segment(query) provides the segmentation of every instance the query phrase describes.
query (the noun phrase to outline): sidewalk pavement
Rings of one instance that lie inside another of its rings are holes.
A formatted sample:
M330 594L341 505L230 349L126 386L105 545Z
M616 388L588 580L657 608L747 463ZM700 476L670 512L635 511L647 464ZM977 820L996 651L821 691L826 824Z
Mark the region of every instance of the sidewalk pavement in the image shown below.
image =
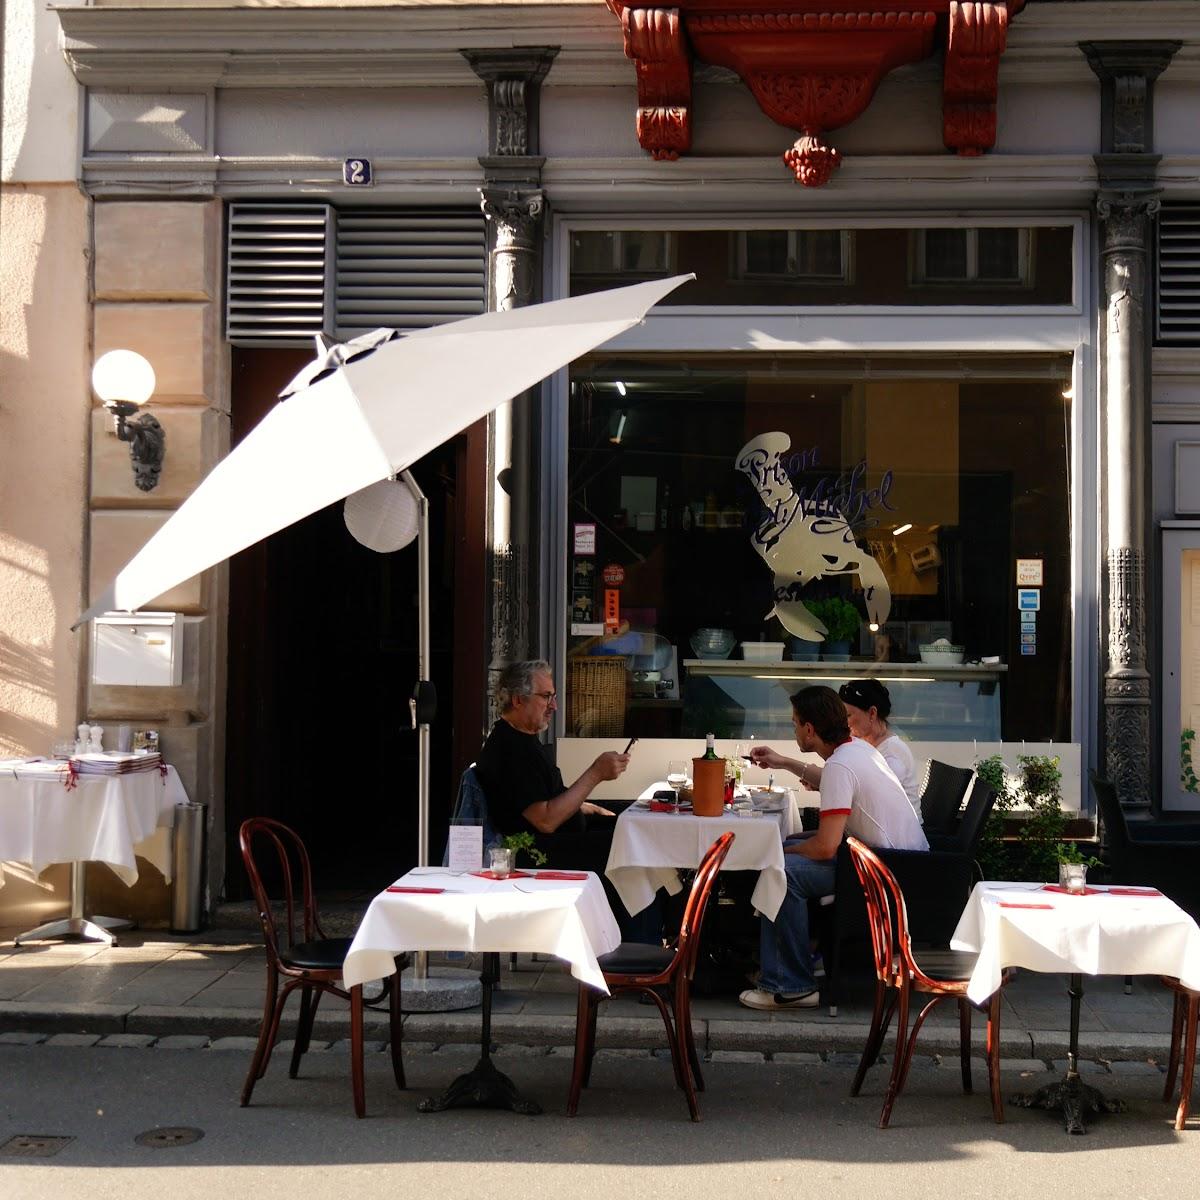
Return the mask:
M38 1039L47 1033L118 1037L135 1045L184 1034L192 1043L258 1035L264 994L265 960L261 942L244 930L211 930L187 937L151 931L124 933L115 948L84 942L49 941L15 948L16 929L0 929L0 1043ZM704 1054L755 1061L800 1055L836 1056L861 1052L870 1020L870 983L864 979L845 999L834 1018L824 1008L765 1014L742 1008L734 996L693 996L696 1043ZM1119 977L1086 978L1081 1013L1081 1057L1091 1062L1131 1064L1118 1069L1156 1069L1166 1060L1171 1022L1171 996L1154 977L1138 978L1128 996ZM493 1036L496 1043L516 1047L568 1047L573 1044L576 984L562 963L521 955L516 970L505 969L493 1005ZM1035 1070L1066 1057L1069 1009L1065 978L1022 971L1004 993L1001 1042L1006 1068ZM657 1011L624 995L601 1007L597 1044L608 1049L644 1053L666 1045ZM476 1042L480 1031L479 1008L449 1013L412 1013L405 1016L405 1042L426 1047ZM945 1002L934 1010L917 1045L922 1056L958 1055L957 1007ZM331 1043L349 1036L348 1008L327 999L318 1012L313 1038ZM388 1038L387 1013L367 1010L366 1035L379 1050ZM976 1042L981 1046L985 1021L980 1013L973 1024ZM285 1015L285 1037L300 1008L296 1001ZM460 959L448 965L469 968L473 961Z

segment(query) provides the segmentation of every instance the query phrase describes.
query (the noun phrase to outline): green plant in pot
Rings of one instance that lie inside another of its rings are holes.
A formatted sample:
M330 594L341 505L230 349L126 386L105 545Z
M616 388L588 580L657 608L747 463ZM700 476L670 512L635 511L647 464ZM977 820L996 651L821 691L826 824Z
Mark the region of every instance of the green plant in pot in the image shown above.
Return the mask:
M826 640L821 647L822 658L828 661L848 661L852 645L857 636L861 621L858 610L852 603L839 597L831 597L825 599L804 601L805 606L824 624L827 630Z
M504 835L497 844L497 848L508 852L508 870L515 869L520 854L526 854L535 866L544 866L548 861L547 855L537 848L533 835L528 830L519 833Z

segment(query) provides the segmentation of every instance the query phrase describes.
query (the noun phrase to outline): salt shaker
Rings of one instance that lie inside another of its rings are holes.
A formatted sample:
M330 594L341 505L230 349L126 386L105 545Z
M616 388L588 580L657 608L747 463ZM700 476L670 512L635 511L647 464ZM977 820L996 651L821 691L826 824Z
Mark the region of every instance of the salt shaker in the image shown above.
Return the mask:
M99 753L103 752L103 727L99 725L92 725L89 731L90 735L88 749L89 753Z
M74 749L76 755L82 754L88 752L88 746L90 735L90 726L86 723L81 723L77 728L77 736Z

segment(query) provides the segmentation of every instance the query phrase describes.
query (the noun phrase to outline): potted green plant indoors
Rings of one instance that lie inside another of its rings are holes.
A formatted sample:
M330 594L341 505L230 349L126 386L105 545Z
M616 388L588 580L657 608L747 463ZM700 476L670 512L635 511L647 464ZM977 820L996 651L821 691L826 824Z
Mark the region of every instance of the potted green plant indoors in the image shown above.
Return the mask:
M837 596L824 599L804 601L805 606L826 626L827 636L820 648L822 660L830 661L849 661L853 641L857 636L861 621L857 608L851 603ZM796 648L793 642L793 657L796 657Z

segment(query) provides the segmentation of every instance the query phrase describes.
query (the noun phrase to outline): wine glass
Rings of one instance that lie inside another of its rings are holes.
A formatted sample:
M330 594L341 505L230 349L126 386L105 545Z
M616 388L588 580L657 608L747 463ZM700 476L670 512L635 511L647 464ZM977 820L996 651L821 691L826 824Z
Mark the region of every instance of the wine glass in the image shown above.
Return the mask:
M677 790L687 784L689 776L689 762L685 759L677 759L668 761L666 780L669 786Z

